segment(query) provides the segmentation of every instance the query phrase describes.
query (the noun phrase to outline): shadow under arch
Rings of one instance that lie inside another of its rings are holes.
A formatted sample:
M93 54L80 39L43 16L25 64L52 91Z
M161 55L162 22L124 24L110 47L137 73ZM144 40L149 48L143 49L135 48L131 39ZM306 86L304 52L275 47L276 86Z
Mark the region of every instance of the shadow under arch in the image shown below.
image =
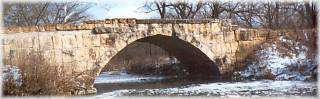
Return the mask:
M171 55L175 57L183 64L186 64L182 66L188 66L187 70L190 74L190 78L216 78L220 78L220 72L218 66L205 54L199 49L188 42L185 41L178 38L174 38L170 36L167 36L158 34L158 35L151 36L139 39L133 42L140 42L149 43L157 46L168 52ZM126 47L117 53L117 54L122 51L126 49ZM113 58L109 59L112 60Z

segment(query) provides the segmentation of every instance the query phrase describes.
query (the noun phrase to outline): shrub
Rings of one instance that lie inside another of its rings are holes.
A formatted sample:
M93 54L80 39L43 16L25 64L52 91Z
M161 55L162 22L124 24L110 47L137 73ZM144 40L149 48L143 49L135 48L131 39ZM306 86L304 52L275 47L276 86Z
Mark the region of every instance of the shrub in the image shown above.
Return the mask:
M7 78L3 83L3 94L6 95L31 96L29 95L69 95L76 94L78 90L79 83L77 83L73 76L74 75L67 75L64 70L64 66L58 66L53 64L49 64L44 57L41 51L32 51L31 53L27 54L22 52L18 53L16 57L18 61L15 63L11 63L13 62L9 59L5 58L3 60L6 66L10 67L15 66L19 67L21 76L21 85L15 83L17 83L17 82L13 80L13 75L9 73L7 74Z

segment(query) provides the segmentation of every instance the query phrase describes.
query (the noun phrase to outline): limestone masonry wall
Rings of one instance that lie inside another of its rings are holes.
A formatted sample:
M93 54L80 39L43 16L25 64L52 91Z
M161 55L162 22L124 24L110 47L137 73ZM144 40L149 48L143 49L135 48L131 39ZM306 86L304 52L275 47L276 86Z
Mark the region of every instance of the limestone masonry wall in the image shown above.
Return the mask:
M242 29L220 20L173 20L151 19L107 19L105 20L89 21L79 24L52 24L35 26L17 27L5 27L2 40L3 42L2 47L3 59L11 60L13 66L18 60L17 59L21 53L25 53L29 54L33 51L38 51L42 53L50 64L65 66L67 73L81 73L87 71L95 71L97 75L100 70L104 67L113 56L127 45L137 40L142 38L159 34L168 36L172 36L172 31L176 32L178 38L188 42L198 48L204 53L213 61L218 64L221 74L227 74L244 65L243 60L254 50L256 46L265 41L269 31L263 32L257 32L256 30ZM92 75L93 79L96 75Z
M226 74L231 73L235 70L244 66L243 60L254 50L256 46L265 41L270 31L260 31L247 29L243 29L224 21L211 19L205 20L174 20L152 19L108 19L104 20L88 21L78 24L51 24L35 26L17 27L5 27L2 36L2 54L3 60L10 61L10 65L17 65L19 58L22 54L27 54L38 52L44 55L47 62L60 66L64 66L66 73L84 75L91 77L89 86L93 87L92 83L94 79L100 72L103 67L108 63L110 59L126 46L131 43L139 39L159 34L167 36L172 36L172 32L175 31L177 37L193 45L199 49L218 65L221 74Z
M133 19L105 19L107 20L87 21L78 25L70 24L53 24L36 26L18 27L9 27L5 28L3 36L3 58L11 59L13 64L16 63L15 57L19 57L18 53L28 53L32 51L42 51L45 56L48 56L47 61L53 64L67 66L69 72L74 71L79 72L96 68L95 64L103 66L119 51L127 45L138 39L158 34L170 36L173 30L176 31L179 38L188 42L195 46L205 53L210 59L218 64L221 72L224 73L232 70L236 67L241 65L241 61L254 49L255 45L264 41L266 34L260 33L260 34L253 30L240 29L229 23L225 23L219 20L173 20L151 19L145 19L141 20Z

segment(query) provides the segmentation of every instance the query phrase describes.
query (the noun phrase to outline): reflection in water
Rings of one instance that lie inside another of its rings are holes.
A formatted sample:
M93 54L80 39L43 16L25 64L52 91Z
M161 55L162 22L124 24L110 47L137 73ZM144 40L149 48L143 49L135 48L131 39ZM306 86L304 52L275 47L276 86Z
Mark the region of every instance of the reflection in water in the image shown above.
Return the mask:
M117 96L239 96L250 96L254 95L265 96L284 96L288 95L309 96L315 96L317 93L317 82L292 81L275 81L269 80L253 81L249 81L233 82L227 81L193 80L179 79L174 77L152 76L144 76L132 75L124 73L112 74L108 74L111 72L103 72L95 81L95 86L99 92L96 97Z
M122 72L115 74L110 74L110 72L103 72L96 78L95 82L95 86L97 89L99 94L106 92L108 92L123 89L137 89L156 88L169 88L174 87L187 86L193 84L204 83L208 83L208 79L207 81L201 80L193 80L195 81L184 79L180 79L175 76L147 76L135 75L129 74Z
M160 80L165 78L162 76L144 76L134 75L128 74L124 72L116 72L118 73L110 72L103 72L96 78L95 82L96 84L103 83L131 83L142 82L155 81Z

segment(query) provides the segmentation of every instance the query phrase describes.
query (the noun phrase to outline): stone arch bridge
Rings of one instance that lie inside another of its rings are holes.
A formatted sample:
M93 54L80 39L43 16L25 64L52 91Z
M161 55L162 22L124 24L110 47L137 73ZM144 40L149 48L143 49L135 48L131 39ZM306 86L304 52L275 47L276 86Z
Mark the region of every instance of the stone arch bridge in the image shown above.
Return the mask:
M10 59L12 64L13 65L19 62L19 54L24 53L30 53L34 51L42 51L43 55L48 63L65 67L66 73L77 73L83 75L88 75L92 78L90 83L85 85L90 87L95 77L99 74L101 70L108 62L112 57L129 44L133 42L145 42L153 44L162 48L175 56L183 63L192 65L189 70L195 74L218 76L222 76L234 71L237 67L241 67L243 61L247 56L255 47L255 45L259 44L265 40L264 34L260 34L254 31L250 31L241 29L236 26L224 21L211 19L201 20L174 20L152 19L107 19L103 20L87 21L80 24L51 24L38 26L18 27L6 27L2 36L2 54L3 60Z

